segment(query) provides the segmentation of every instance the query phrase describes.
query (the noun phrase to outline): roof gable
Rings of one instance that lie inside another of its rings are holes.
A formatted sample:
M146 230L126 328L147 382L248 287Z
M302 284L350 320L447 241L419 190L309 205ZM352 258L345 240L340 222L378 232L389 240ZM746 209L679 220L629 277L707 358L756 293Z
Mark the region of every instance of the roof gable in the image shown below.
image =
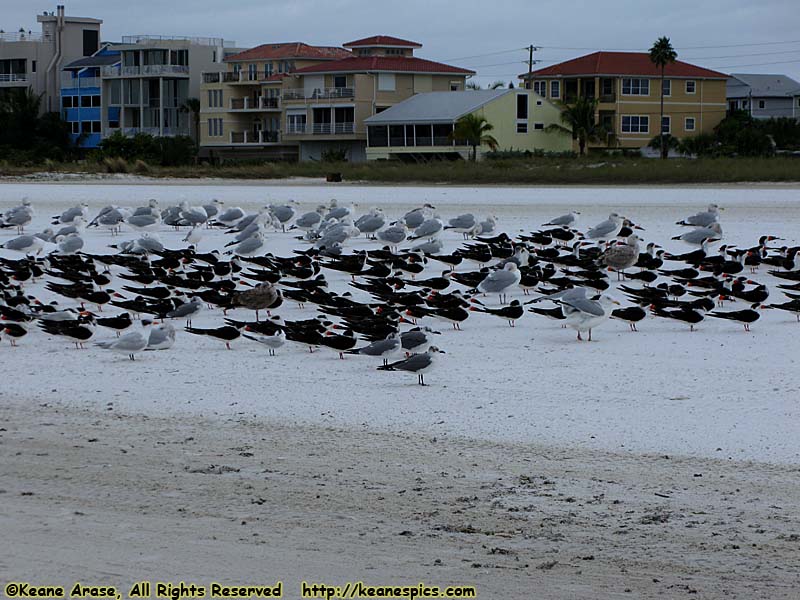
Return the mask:
M265 44L225 57L224 62L233 62L253 60L276 59L293 59L336 60L350 56L350 52L342 48L325 46L314 46L301 42L293 42L289 43L281 43Z
M785 75L779 74L732 74L727 84L728 91L744 95L751 95L755 97L789 97L800 94L800 83ZM738 97L730 94L729 97Z
M295 70L293 74L310 74L335 72L346 73L385 72L428 73L456 74L461 75L474 75L474 71L416 57L402 56L357 56L315 65Z
M381 47L421 48L422 44L415 42L391 36L383 35L377 35L353 41L343 44L343 47L348 48Z
M633 75L653 77L661 77L661 68L651 62L647 52L610 52L600 51L531 72L531 77L597 75ZM666 65L664 73L666 77L728 79L726 74L694 65L681 61L676 61ZM529 77L526 73L519 76L524 78Z

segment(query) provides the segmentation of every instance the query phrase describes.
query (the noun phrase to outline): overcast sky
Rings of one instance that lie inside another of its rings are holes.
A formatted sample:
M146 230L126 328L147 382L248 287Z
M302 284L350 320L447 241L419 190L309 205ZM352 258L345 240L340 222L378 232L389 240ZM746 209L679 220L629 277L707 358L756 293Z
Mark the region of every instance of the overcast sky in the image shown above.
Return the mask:
M423 43L417 55L474 69L483 84L499 79L509 82L526 69L528 43L542 47L535 55L544 66L596 50L646 50L658 36L669 35L681 59L725 72L785 73L800 81L800 0L672 0L664 3L650 0L608 0L604 2L575 0L496 0L490 1L374 0L61 0L69 15L103 18L102 39L115 42L126 34L157 34L224 37L243 47L278 41L304 41L311 44L336 45L373 34L393 35ZM5 30L38 29L35 12L55 10L55 4L36 0L0 0L0 26Z

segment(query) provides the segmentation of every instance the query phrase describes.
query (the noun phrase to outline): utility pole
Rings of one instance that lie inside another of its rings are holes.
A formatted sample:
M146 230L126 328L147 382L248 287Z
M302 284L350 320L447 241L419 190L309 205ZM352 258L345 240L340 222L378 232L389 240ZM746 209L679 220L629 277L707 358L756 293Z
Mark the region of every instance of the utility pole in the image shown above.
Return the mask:
M528 65L528 76L527 80L525 84L526 89L532 88L531 76L533 69L533 65L540 61L534 60L534 52L539 50L540 48L530 44L527 48L529 52Z

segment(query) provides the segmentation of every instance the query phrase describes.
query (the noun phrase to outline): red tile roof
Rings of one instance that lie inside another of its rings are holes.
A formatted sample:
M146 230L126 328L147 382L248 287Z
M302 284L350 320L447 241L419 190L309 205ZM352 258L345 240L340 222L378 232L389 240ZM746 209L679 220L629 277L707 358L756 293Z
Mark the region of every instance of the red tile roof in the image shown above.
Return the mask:
M264 44L224 58L226 62L269 59L302 59L335 60L351 56L350 52L339 47L313 46L300 42Z
M388 46L393 47L421 48L423 44L390 36L382 35L378 35L342 44L346 48L369 47L384 47Z
M558 76L601 75L620 75L661 76L660 68L651 62L648 53L620 52L606 52L600 51L531 72L533 77ZM666 65L665 72L666 77L711 78L727 79L728 75L680 61ZM524 78L529 75L525 73L519 76Z
M439 73L473 75L474 71L416 57L394 56L366 56L362 57L351 57L331 62L323 63L295 70L292 74L307 74L337 72L360 73L376 71L388 72Z

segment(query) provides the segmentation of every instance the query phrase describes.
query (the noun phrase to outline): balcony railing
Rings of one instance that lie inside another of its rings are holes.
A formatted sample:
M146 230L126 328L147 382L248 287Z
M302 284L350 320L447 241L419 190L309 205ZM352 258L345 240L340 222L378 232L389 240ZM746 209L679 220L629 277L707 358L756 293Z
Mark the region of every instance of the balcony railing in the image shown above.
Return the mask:
M189 67L184 65L143 65L139 66L116 66L104 67L102 72L104 77L148 76L176 75L189 75Z
M279 99L276 97L260 97L256 98L248 97L243 98L234 98L230 99L230 110L264 110L279 109Z
M305 134L307 130L307 124L295 124L289 123L286 133L289 134Z
M197 45L235 47L236 45L234 41L221 38L211 37L195 37L179 36L157 35L131 35L127 36L122 36L122 44L148 44L152 42L165 41L185 41Z
M355 130L354 122L338 122L334 123L313 123L311 133L317 135L340 134L352 134Z
M43 36L43 34L39 32L26 32L4 32L0 33L0 42L9 42L30 41L34 42L49 41L52 37L49 35Z
M222 76L222 72L202 72L202 79L203 83L220 83Z
M332 88L318 88L308 91L301 89L289 90L283 93L283 98L288 100L303 99L325 99L354 98L354 88L350 87L334 87Z
M275 143L279 142L280 136L278 131L270 131L266 130L256 131L249 130L247 131L236 132L234 131L230 132L230 144L258 144Z
M61 88L89 88L93 87L97 88L101 86L101 77L73 77L68 73L62 73L61 82Z
M8 74L0 74L0 83L28 82L28 75L24 73L22 74L17 74L12 73Z
M140 133L148 134L154 136L172 137L177 136L186 136L190 135L188 128L174 127L165 127L160 131L158 127L127 127L123 128L106 128L105 133L106 136L114 133L120 131L125 135L131 137Z

